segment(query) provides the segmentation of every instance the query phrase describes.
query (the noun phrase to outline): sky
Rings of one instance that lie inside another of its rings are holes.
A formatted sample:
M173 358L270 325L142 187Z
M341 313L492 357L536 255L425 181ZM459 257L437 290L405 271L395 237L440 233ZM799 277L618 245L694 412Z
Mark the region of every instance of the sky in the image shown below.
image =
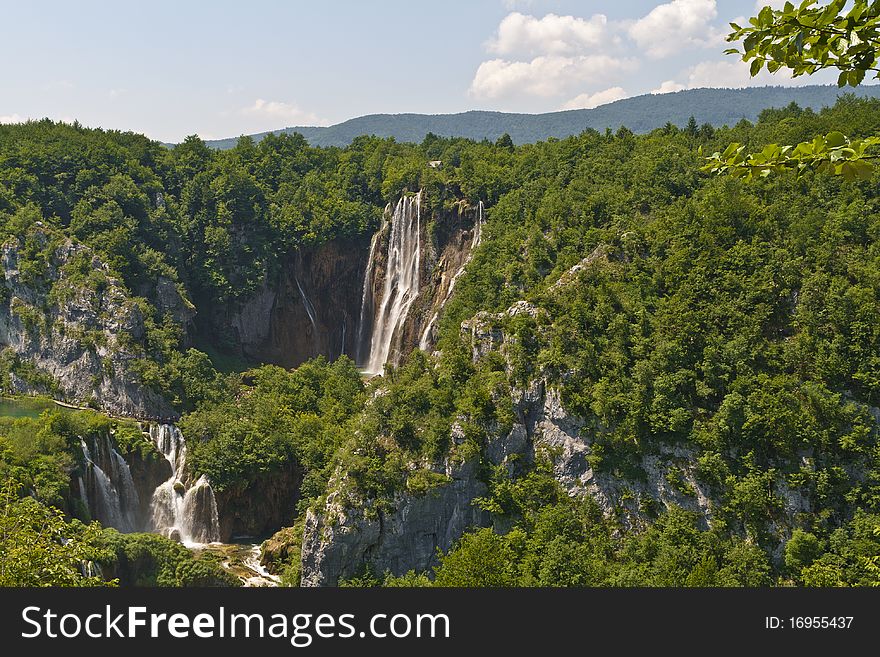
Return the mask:
M121 2L101 0L0 0L3 34L0 44L0 61L5 62L0 89L0 124L47 117L97 127L135 131L163 141L176 142L193 133L210 140L300 125L328 125L370 113L446 113L480 109L534 113L590 107L631 96L701 87L832 83L837 77L829 72L792 80L784 71L750 80L746 64L724 53L729 22L753 15L763 4L785 4L774 0L619 0L615 2L556 0L247 0Z

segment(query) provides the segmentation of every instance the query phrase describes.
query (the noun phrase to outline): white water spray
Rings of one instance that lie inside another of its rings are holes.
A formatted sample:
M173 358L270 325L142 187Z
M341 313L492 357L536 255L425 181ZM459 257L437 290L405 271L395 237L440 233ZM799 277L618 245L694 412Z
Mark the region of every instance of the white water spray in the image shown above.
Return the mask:
M95 455L84 440L80 440L85 463L85 480L79 479L80 496L92 515L105 526L113 527L125 533L137 530L137 512L139 500L129 467L123 458L113 447L108 436L94 440Z
M366 314L368 310L372 311L373 300L372 297L372 274L374 265L376 246L384 227L384 222L383 225L373 236L371 240L368 259L364 275L364 279L362 291L362 295L355 349L355 361L359 366L362 362L362 350L365 338L365 329L368 325ZM368 326L372 326L371 320Z
M380 307L374 318L369 357L364 368L368 373L377 374L382 372L389 355L393 338L402 325L419 291L420 277L420 210L421 192L414 197L401 196L392 216L390 237L388 245L384 286Z
M220 535L217 507L213 489L204 474L189 488L184 484L186 456L186 443L178 427L167 424L150 426L150 438L171 466L173 475L156 489L151 502L152 524L154 530L166 536L171 536L176 533L185 545L201 544L219 541Z

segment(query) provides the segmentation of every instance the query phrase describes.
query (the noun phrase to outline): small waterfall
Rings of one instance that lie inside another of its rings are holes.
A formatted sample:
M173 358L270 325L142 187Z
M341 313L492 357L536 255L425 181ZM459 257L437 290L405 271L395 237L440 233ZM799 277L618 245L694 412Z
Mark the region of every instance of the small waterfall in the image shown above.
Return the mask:
M414 197L401 196L392 216L390 236L387 251L385 278L381 304L374 318L369 357L365 369L368 373L377 374L382 372L389 355L393 338L403 323L411 306L418 294L420 281L420 210L421 192Z
M345 354L346 336L346 331L347 327L345 318L344 316L342 320L341 343L339 353L339 357Z
M374 234L371 240L368 259L365 271L364 278L355 349L355 362L359 365L363 364L362 353L365 338L365 328L372 326L372 322L366 322L367 311L372 313L373 298L372 291L373 271L375 260L376 246L385 224Z
M261 546L258 543L251 548L250 552L243 560L243 564L249 569L257 575L247 579L244 586L278 586L281 581L280 577L270 573L261 562Z
M80 567L81 574L85 577L90 578L103 578L103 572L99 563L91 560L82 561Z
M312 326L313 334L313 339L315 342L317 348L319 336L318 332L316 311L305 293L295 273L294 275L294 279L307 313L310 322Z
M82 476L78 476L78 485L80 497L84 505L87 509L91 508L84 481Z
M483 217L483 202L479 200L478 207L478 217L474 227L472 238L468 253L463 262L451 279L445 295L438 309L432 316L421 336L419 345L419 349L427 351L430 345L432 332L439 317L439 313L451 297L458 279L465 271L466 267L472 259L473 253L476 248L480 244L482 231L484 222Z
M85 466L85 477L79 480L81 498L88 507L93 518L106 527L112 527L123 532L131 532L137 529L137 513L139 499L129 467L121 455L114 448L108 436L94 440L95 454L84 440L80 440Z
M151 503L152 524L155 531L170 537L177 535L184 544L200 544L219 541L219 522L215 497L207 477L201 476L189 489L185 484L186 443L178 427L167 424L150 426L150 438L172 467L172 476L155 490Z

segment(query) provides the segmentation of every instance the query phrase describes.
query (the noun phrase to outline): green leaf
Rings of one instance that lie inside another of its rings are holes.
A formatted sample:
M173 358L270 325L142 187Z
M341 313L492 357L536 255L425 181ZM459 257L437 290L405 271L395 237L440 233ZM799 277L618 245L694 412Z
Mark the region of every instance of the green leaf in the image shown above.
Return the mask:
M841 148L847 144L847 138L842 133L835 131L828 133L825 139L826 144L830 148Z
M759 59L754 59L751 64L750 69L750 76L755 77L759 73L761 69L763 64L763 60Z

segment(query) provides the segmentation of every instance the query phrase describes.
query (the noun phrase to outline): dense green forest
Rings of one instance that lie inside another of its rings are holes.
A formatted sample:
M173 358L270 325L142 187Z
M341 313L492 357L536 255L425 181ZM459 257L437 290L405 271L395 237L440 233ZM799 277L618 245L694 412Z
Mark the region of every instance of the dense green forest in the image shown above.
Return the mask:
M816 110L833 105L841 92L837 87L812 85L803 87L759 87L736 89L695 89L666 94L651 94L620 100L595 108L536 114L523 114L483 111L473 111L450 115L383 114L363 116L326 127L295 127L251 135L257 142L269 134L302 134L312 146L346 147L363 134L390 137L403 142L421 142L429 132L446 137L462 137L478 141L484 139L494 141L507 133L517 145L580 134L586 127L602 131L609 127L616 129L622 125L637 133L645 133L669 123L684 125L692 114L701 123L708 123L714 126L734 125L742 120L755 121L766 107L782 107L794 102L802 107ZM237 138L206 141L211 148L228 149L236 146ZM856 91L860 96L877 97L880 87L864 87Z
M670 464L665 477L687 494L682 468L690 465L713 496L711 522L681 509L646 508L647 526L627 529L621 516L602 514L588 497L569 497L541 455L518 468L481 468L490 493L478 502L493 516L492 526L467 533L432 572L397 576L366 571L350 585L877 585L880 553L880 224L876 178L859 183L808 174L747 183L701 174L699 148L711 153L734 141L755 148L769 142L795 143L839 129L854 138L880 133L880 101L848 96L820 113L794 105L762 112L758 120L720 129L692 120L638 135L624 128L518 145L508 137L481 141L428 135L419 145L361 136L344 148L313 148L298 134L241 139L233 149L216 151L194 136L170 150L143 137L44 121L0 128L0 229L4 243L18 249L18 271L48 300L65 295L73 283L100 288L117 279L146 317L139 380L174 402L192 449L188 467L223 487L245 484L294 460L305 470L295 533L307 508L321 506L331 490L381 509L402 492L421 495L446 481L437 463L479 457L492 436L503 435L515 420L511 392L540 379L559 391L567 410L583 420L591 438L590 466L625 480L644 479L639 459L669 446L685 449L694 463ZM421 188L427 212L451 207L460 199L486 204L485 236L441 318L439 357L417 351L383 377L365 383L350 359L312 361L292 372L268 365L233 371L187 343L183 329L160 305L159 279L169 279L197 310L248 297L291 250L341 237L369 237L378 227L385 204ZM190 559L165 539L123 535L57 516L79 435L108 430L101 414L64 416L51 413L0 424L0 462L5 484L3 549L62 550L61 571L44 583L95 583L77 576L75 563L141 550L160 556L144 583L220 582L215 563ZM459 325L483 310L506 339L503 347L474 359ZM108 268L94 269L90 254L70 261L61 277L44 276L55 249L65 241L86 245ZM0 386L47 376L7 349L0 356ZM50 535L26 519L36 512L54 519ZM41 331L41 310L33 305L17 310ZM0 574L4 582L33 582L32 570ZM296 553L284 565L285 582L298 582ZM789 512L792 497L807 499L815 513ZM504 314L512 304L526 300L534 313ZM62 546L53 536L76 536Z

